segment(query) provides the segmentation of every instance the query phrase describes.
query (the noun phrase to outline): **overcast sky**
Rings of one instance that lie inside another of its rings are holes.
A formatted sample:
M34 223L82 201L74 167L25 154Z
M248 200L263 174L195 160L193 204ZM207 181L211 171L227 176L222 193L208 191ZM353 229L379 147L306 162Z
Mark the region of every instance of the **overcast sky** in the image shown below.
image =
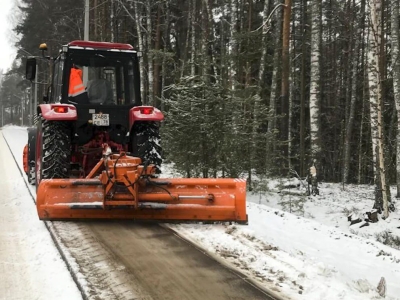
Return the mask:
M16 9L15 0L0 0L0 68L3 69L3 72L10 68L16 54L16 49L14 48L15 38L13 38L14 34L12 31L13 25L12 9Z

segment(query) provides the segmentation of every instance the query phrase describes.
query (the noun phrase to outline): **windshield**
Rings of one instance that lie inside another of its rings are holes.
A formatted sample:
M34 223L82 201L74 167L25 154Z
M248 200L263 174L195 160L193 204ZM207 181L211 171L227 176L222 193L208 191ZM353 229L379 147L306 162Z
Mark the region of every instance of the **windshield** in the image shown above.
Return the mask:
M66 64L69 72L67 78L69 78L68 85L68 102L80 104L94 104L105 105L110 104L117 105L132 104L136 102L134 84L135 80L134 75L135 71L133 54L128 52L87 50L70 50Z

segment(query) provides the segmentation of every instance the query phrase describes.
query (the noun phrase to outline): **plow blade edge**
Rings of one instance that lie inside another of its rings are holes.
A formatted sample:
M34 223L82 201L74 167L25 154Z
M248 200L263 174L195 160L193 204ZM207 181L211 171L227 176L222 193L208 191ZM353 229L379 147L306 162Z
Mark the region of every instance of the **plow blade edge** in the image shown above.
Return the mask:
M246 182L242 179L179 178L171 179L166 178L162 179L152 179L144 184L138 184L135 194L130 193L128 188L119 186L107 191L101 181L97 179L52 179L42 180L38 188L36 202L38 214L41 220L84 219L128 219L170 221L231 221L241 223L247 223L246 204Z

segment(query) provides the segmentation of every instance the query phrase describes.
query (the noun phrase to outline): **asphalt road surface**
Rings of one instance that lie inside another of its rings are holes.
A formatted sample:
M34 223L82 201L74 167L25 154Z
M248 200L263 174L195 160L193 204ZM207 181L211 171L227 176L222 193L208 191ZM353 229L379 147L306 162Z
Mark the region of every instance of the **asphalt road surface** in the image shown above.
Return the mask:
M111 223L96 222L88 224L100 243L115 255L129 271L135 281L155 299L165 300L190 299L195 300L216 299L273 299L260 290L244 280L240 275L225 267L200 251L168 230L156 224L148 223L115 222Z

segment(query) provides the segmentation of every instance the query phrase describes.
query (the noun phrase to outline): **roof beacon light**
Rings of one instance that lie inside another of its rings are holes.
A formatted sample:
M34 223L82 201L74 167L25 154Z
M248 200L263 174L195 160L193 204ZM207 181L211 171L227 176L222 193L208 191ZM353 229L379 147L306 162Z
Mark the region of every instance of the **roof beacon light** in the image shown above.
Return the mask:
M47 48L47 44L45 43L43 43L39 45L39 50L45 51L49 48Z

